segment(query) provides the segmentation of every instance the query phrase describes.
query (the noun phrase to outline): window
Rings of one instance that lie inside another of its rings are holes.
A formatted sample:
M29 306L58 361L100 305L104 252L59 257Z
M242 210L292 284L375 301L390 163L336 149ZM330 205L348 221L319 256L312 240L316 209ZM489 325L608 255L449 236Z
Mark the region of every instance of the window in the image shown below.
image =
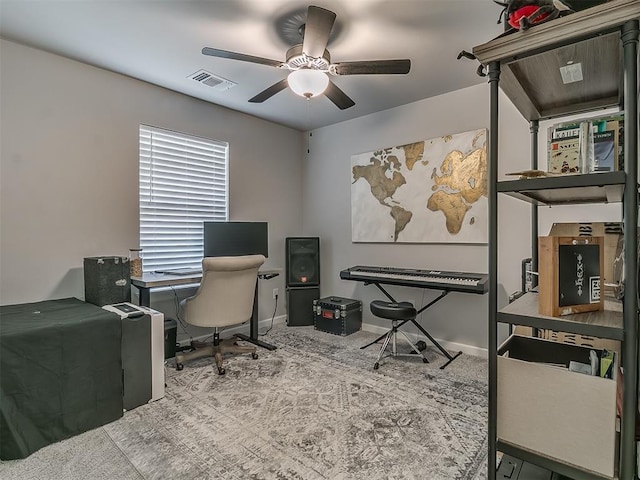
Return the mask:
M226 221L228 217L228 143L140 125L139 193L140 197L140 246L143 250L143 268L145 272L176 268L200 268L203 255L203 221Z

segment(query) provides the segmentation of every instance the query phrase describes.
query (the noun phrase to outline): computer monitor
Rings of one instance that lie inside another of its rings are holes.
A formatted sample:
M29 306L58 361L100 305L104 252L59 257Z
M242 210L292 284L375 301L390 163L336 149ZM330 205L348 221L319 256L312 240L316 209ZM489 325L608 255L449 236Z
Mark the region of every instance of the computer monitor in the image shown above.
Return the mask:
M204 222L204 257L235 256L257 254L268 256L268 222Z

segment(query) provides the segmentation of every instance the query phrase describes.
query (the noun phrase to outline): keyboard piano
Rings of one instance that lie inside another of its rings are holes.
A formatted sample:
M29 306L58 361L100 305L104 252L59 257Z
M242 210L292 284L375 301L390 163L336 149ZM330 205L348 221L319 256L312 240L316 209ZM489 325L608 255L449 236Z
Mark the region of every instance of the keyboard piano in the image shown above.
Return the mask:
M354 266L341 271L340 279L359 281L369 283L388 284L422 288L426 288L480 294L486 293L488 289L488 275L475 273L442 271L438 270L428 270L372 266Z

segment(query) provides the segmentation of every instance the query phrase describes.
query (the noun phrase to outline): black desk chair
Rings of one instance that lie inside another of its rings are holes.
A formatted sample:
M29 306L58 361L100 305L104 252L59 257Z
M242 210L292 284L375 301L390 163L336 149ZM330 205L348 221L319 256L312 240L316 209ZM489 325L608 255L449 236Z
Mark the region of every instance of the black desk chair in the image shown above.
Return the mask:
M392 320L392 328L384 337L384 341L376 361L373 368L377 370L388 346L392 341L392 351L390 355L394 357L401 356L414 356L414 353L397 353L397 333L402 334L415 352L417 354L421 356L424 363L428 363L428 359L424 355L412 341L405 332L399 329L399 322L405 322L410 321L415 323L417 312L413 305L408 302L402 302L396 303L379 300L373 300L370 305L370 309L373 315L382 318Z

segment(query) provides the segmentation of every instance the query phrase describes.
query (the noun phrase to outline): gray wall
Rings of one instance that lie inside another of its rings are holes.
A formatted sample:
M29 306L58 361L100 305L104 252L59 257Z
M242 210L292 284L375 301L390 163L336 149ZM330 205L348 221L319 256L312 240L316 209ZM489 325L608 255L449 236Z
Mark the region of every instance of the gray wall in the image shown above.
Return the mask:
M10 304L73 296L83 298L82 258L97 255L123 255L138 244L138 125L142 123L230 142L230 216L232 220L268 220L270 231L270 256L265 267L284 268L284 237L304 235L321 236L321 294L362 299L365 304L364 319L372 329L385 325L370 315L366 304L382 295L373 287L338 279L341 268L361 264L487 272L487 246L443 244L352 244L350 215L351 155L376 149L489 126L489 89L484 84L312 131L312 136L116 74L0 39L0 304ZM480 354L487 344L487 297L453 293L423 315L422 322L429 331L448 345ZM520 260L530 255L529 205L506 197L499 197L500 232L499 301L505 305L508 294L520 288ZM507 99L500 97L500 178L508 172L529 168L529 127ZM553 221L619 220L620 206L599 209L592 206L540 210L540 234L545 234ZM260 283L260 319L269 319L273 312L272 288L280 288L280 298L276 316L284 315L284 276ZM396 296L422 306L438 294L434 291L393 287L389 289ZM175 316L172 291L152 296L152 306ZM541 125L540 152L546 148L545 124ZM190 294L189 290L178 290L179 299Z
M303 220L305 234L321 236L321 296L333 295L361 299L364 305L364 320L373 331L389 325L374 317L367 308L371 300L385 297L374 287L339 279L339 270L357 264L437 269L453 271L488 272L488 253L486 245L440 244L375 244L351 243L351 155L386 147L439 137L443 135L489 127L489 85L483 84L337 124L310 132L307 138L310 154L303 153L305 196ZM488 306L487 296L453 293L423 313L421 324L447 347L484 355L487 344ZM521 260L531 255L530 205L500 194L498 207L499 221L499 286L498 299L500 307L507 304L509 294L521 288ZM529 125L501 92L499 103L499 179L514 179L506 173L530 169L531 139ZM621 221L621 205L599 205L539 208L539 235L547 235L553 222ZM391 287L389 291L397 300L406 299L421 307L438 296L438 291ZM547 129L554 121L540 123L539 139L540 169L546 168ZM500 326L500 336L506 338L506 326Z
M0 302L9 304L68 297L84 298L83 257L101 255L128 255L128 249L138 246L138 128L141 123L230 142L230 220L268 221L270 230L270 254L265 267L284 268L284 237L301 234L301 209L302 199L300 154L303 138L300 132L123 76L24 46L2 40L0 46L1 149ZM278 287L284 299L284 276L261 283L260 319L270 318L273 311L272 289ZM152 306L162 305L170 310L173 305L172 296L164 304L153 295ZM284 302L280 300L277 315L284 314Z
M385 297L373 286L340 280L339 270L357 264L439 269L453 271L488 272L487 245L437 244L364 244L351 242L350 190L351 186L351 155L389 146L403 144L476 129L489 127L489 91L487 85L480 85L316 130L308 137L310 154L304 156L306 193L303 219L305 234L321 236L322 279L321 294L361 299L364 303L364 321L373 325L389 326L369 313L368 304L371 300ZM435 337L454 347L473 351L474 347L487 348L487 296L453 293L423 313L422 324ZM500 280L501 289L499 297L504 304L508 294L520 287L520 260L530 255L529 222L520 218L530 210L527 205L509 198L500 198L501 223L500 240L509 246L501 249ZM500 121L501 131L508 131L509 135L502 135L499 148L502 159L509 159L501 165L500 174L529 167L529 127L507 99L501 99ZM396 299L413 301L417 307L426 304L438 295L438 291L395 287L388 289Z

